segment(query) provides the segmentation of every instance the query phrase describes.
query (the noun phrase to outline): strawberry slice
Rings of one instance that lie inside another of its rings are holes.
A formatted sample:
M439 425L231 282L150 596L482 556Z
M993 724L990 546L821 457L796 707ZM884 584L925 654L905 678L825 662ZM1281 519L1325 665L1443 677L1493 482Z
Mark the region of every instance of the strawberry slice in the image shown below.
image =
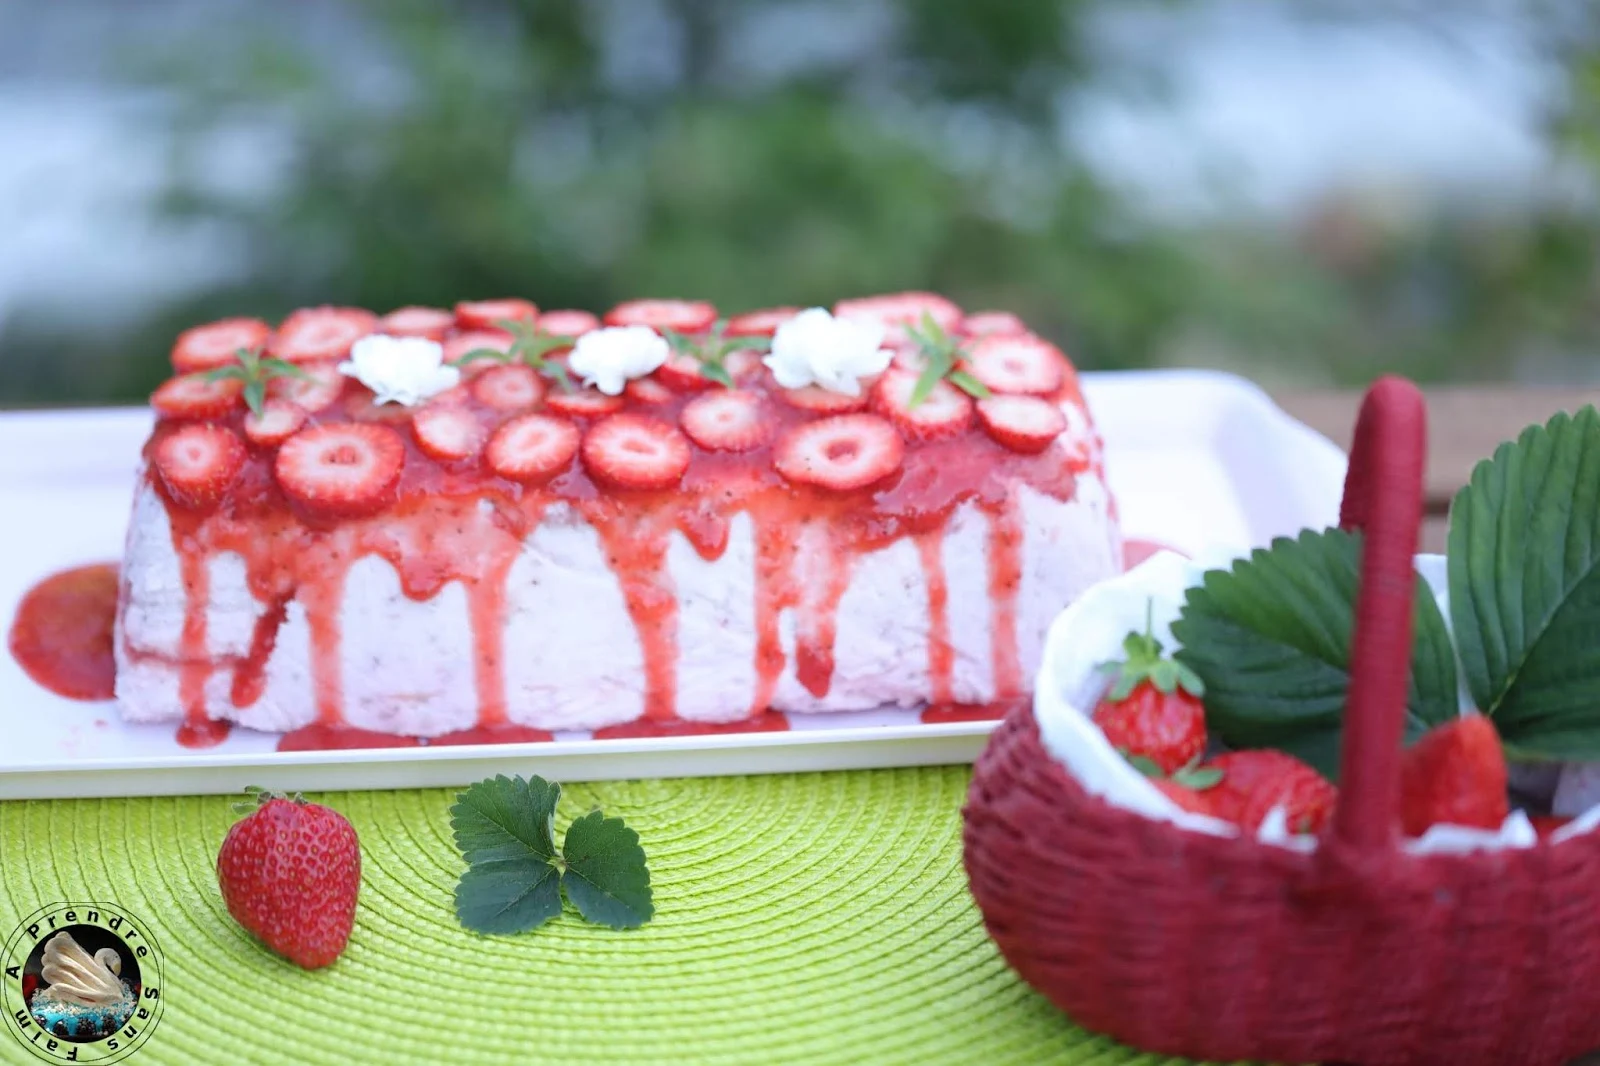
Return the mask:
M519 411L533 408L545 396L545 384L530 366L513 364L492 366L472 379L471 392L478 401L494 409L504 411Z
M675 393L660 381L653 378L639 378L631 381L626 385L625 396L637 403L654 406L668 403L675 397Z
M1052 345L1033 335L1015 336L992 335L978 338L966 350L963 366L974 377L994 392L1004 393L1046 395L1055 393L1062 385L1066 364L1065 356Z
M282 376L271 379L267 385L267 396L292 402L312 414L320 413L333 406L343 395L348 379L341 374L334 363L300 365L304 378Z
M454 363L470 352L483 349L501 352L510 352L514 342L512 335L504 330L474 330L457 334L443 342L443 358L445 362ZM480 372L493 364L488 361L475 361L463 369L468 373Z
M463 330L472 330L497 328L502 321L516 321L531 324L536 320L538 313L537 307L530 301L514 298L459 302L455 307L455 323Z
M585 467L595 480L616 487L634 489L664 489L676 485L687 469L691 458L690 443L675 427L658 419L632 414L618 414L607 418L595 425L583 439L582 456Z
M822 419L792 428L780 438L775 448L774 463L778 471L789 480L839 491L860 489L880 481L898 471L904 459L904 443L892 424L883 418L869 414L846 414Z
M326 424L303 430L282 444L275 461L275 475L280 486L293 503L315 518L332 519L367 517L382 510L394 500L405 458L405 446L398 432L384 425L367 423Z
M1028 327L1020 318L1011 312L1001 311L984 311L966 315L962 322L961 332L968 337L977 337L993 335L1011 336L1022 335L1029 333Z
M715 322L717 315L714 305L703 301L647 299L621 303L605 314L604 323L609 326L643 325L658 329L671 329L680 333L695 333L707 329Z
M433 402L416 411L412 418L413 429L421 451L440 462L462 461L477 456L483 448L487 435L486 431L472 411L458 404Z
M700 360L691 354L674 350L655 372L660 381L670 388L680 392L698 391L710 387L715 383L702 373Z
M377 331L390 336L401 336L420 337L437 341L442 341L446 333L454 324L456 318L450 312L436 308L417 306L407 306L390 312L378 321Z
M1067 419L1060 409L1048 401L1036 396L1010 395L996 395L978 402L977 411L980 422L992 439L1011 450L1027 454L1036 454L1045 450L1067 429Z
M543 332L559 336L571 336L575 337L599 328L600 322L596 316L587 311L581 310L562 309L542 312L537 319L537 325Z
M180 372L207 371L233 363L238 349L259 349L269 337L270 329L265 322L254 318L230 318L189 329L180 334L171 353L172 365Z
M779 326L800 312L800 308L786 306L758 310L736 315L729 319L725 332L729 336L772 336Z
M597 418L616 413L624 407L624 399L620 396L611 396L592 388L583 387L571 392L552 390L545 404L550 411L574 417Z
M282 322L270 344L271 353L289 362L303 363L344 359L356 341L373 332L377 324L376 316L364 309L323 306L298 310Z
M377 403L375 393L363 386L357 384L351 387L351 392L344 404L345 415L351 420L358 422L374 422L399 425L411 421L411 409L400 403Z
M750 391L722 389L703 394L688 403L680 414L682 428L697 445L710 451L743 452L760 447L771 437L771 426L759 395Z
M798 409L823 415L850 413L865 410L869 401L869 390L864 388L859 396L850 396L814 385L797 389L773 388L773 393L786 404Z
M254 444L264 447L275 447L303 428L308 416L304 408L287 400L269 399L264 402L260 414L252 412L246 416L243 427L246 437Z
M920 326L925 315L930 316L936 325L947 332L955 332L963 318L961 309L945 297L932 293L912 291L839 301L834 307L834 316L844 318L866 318L886 326L885 343L902 344L909 339L905 331L905 326Z
M226 416L239 405L244 383L237 379L209 380L202 374L191 374L173 378L162 384L151 396L151 404L163 418L207 420Z
M920 376L907 370L891 369L882 376L872 392L872 401L875 408L890 419L908 442L921 443L951 438L966 432L972 420L973 403L967 395L946 380L938 380L921 402L913 406L911 400Z
M244 445L232 431L219 426L200 424L183 427L161 439L154 449L153 462L162 482L173 501L182 507L198 510L214 506L236 479L247 457Z
M491 439L486 452L487 463L498 474L509 479L527 483L543 481L566 469L579 449L581 433L577 426L569 421L538 414L531 414L512 419L499 428Z

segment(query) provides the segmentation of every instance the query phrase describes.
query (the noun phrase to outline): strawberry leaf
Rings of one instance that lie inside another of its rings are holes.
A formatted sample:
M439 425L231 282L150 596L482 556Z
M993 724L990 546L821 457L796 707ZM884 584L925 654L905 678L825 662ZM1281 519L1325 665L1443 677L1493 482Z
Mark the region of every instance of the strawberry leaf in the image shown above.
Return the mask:
M1600 629L1600 414L1588 406L1574 416L1560 413L1543 426L1532 426L1476 467L1470 481L1453 499L1448 545L1449 602L1465 680L1478 709L1492 716L1510 752L1533 758L1590 759L1600 757L1600 643L1593 638Z
M561 881L569 899L586 920L614 928L634 928L647 922L654 912L648 867L637 833L617 818L606 818L601 811L595 810L574 821L568 830L563 848L566 871Z
M469 866L457 885L455 900L457 916L465 927L481 933L513 933L532 929L557 916L561 912L560 878L553 835L553 818L561 787L534 775L530 780L500 776L476 784L459 794L450 814L455 841Z
M1208 730L1233 748L1274 747L1296 754L1333 780L1337 770L1359 563L1360 537L1340 530L1302 533L1297 539L1280 538L1227 570L1210 571L1200 586L1189 589L1182 612L1171 631L1183 646L1176 657L1203 680ZM1419 579L1415 607L1415 631L1406 719L1407 740L1458 714L1456 661L1443 618L1425 583Z

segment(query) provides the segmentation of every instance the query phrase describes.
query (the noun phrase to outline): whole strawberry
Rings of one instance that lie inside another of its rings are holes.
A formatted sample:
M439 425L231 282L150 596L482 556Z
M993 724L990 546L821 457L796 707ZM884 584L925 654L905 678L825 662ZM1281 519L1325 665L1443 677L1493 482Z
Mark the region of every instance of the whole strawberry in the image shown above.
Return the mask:
M1327 822L1337 802L1337 789L1311 766L1282 751L1263 749L1225 753L1205 762L1204 767L1221 772L1221 779L1208 791L1213 813L1251 832L1258 830L1270 811L1279 806L1285 808L1288 832L1316 834Z
M1130 632L1124 641L1125 660L1102 664L1100 669L1117 675L1112 687L1091 715L1110 743L1125 755L1146 758L1166 776L1194 763L1207 746L1202 700L1204 683L1190 669L1170 658L1163 658L1161 643L1154 638L1149 619L1144 633Z
M1509 814L1507 765L1498 735L1489 718L1475 712L1431 729L1403 755L1401 770L1401 827L1408 836L1419 836L1436 823L1490 829L1498 828Z
M217 873L223 899L231 916L272 950L306 969L331 965L344 950L353 927L360 882L360 852L355 830L343 816L327 807L253 788L253 810L229 830L218 856Z

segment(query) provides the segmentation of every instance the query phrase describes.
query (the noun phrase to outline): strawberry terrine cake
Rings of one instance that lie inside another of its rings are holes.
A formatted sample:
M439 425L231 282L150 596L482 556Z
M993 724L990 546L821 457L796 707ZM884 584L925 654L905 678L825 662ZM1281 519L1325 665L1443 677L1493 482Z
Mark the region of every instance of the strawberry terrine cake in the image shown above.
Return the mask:
M838 712L890 706L990 705L1026 695L1051 619L1086 587L1120 570L1121 544L1095 433L1069 360L1008 313L968 314L938 295L909 293L720 318L708 303L648 300L619 305L601 318L507 299L387 314L328 307L300 310L276 325L236 318L188 330L173 348L174 375L151 398L159 419L145 449L125 554L116 634L117 696L127 719L179 721L189 744L218 739L231 723L276 733L315 728L433 738L480 736L497 730L670 731L685 724L745 724L771 712Z

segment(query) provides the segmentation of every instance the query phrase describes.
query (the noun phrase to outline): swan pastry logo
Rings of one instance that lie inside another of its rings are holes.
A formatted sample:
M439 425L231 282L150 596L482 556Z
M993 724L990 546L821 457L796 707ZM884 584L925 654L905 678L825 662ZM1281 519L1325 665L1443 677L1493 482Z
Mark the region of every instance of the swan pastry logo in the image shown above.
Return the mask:
M39 1058L49 1062L114 1063L124 1059L148 1041L162 1013L162 973L159 954L151 928L117 905L101 903L65 903L43 908L24 920L5 944L0 999L11 1034Z

